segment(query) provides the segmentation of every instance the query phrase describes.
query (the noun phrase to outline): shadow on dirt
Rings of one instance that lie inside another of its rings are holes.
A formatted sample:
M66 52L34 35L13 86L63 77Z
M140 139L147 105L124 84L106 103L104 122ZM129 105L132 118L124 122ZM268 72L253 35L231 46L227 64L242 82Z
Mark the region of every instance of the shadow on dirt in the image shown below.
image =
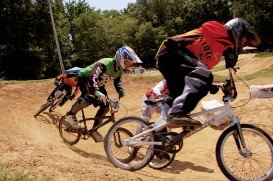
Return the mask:
M47 124L51 124L55 125L56 128L58 128L59 122L62 117L62 115L61 114L57 112L53 112L49 113L48 112L44 112L39 115L35 118L42 121L42 123ZM48 116L48 118L43 115L41 114L44 114ZM41 118L43 119L40 119Z
M104 156L93 153L90 153L83 150L72 145L65 144L69 147L67 148L69 148L76 153L82 156L83 157L88 158L93 157L100 160L108 161L108 159Z
M174 160L172 164L166 168L162 170L164 172L180 174L182 172L187 169L193 170L194 171L201 172L214 173L214 170L201 166L197 166L190 162L183 162L178 160Z

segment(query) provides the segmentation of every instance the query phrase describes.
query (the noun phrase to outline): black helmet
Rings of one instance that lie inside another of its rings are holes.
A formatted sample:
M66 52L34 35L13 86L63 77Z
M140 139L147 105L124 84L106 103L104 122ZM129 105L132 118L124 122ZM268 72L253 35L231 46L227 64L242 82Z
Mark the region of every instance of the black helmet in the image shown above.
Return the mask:
M240 52L244 46L257 46L261 44L260 38L259 37L257 33L252 26L248 25L250 24L244 20L240 18L234 18L226 23L224 26L229 30L233 37L235 42L235 49L236 53ZM242 39L245 38L246 38L245 42L243 43L242 44Z

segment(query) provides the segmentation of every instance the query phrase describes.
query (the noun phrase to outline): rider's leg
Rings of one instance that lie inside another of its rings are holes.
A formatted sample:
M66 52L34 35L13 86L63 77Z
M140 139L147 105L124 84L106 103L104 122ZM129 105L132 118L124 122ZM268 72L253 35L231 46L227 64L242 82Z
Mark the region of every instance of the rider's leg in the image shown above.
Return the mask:
M96 118L93 125L94 132L92 134L95 139L96 142L102 142L104 138L97 130L98 129L94 129L97 126L102 122L104 118L103 117L108 113L110 109L109 108L109 104L107 103L106 105L102 103L97 100L95 101L97 102L93 102L93 104L96 108L99 104L99 109L96 114L95 117L97 117L97 120ZM106 97L107 96L107 92L104 86L100 86L102 87L99 87L99 91L103 93Z
M79 128L78 122L76 116L77 112L87 107L94 102L91 101L95 101L95 98L88 96L88 88L86 82L87 81L83 78L79 77L78 80L79 86L82 93L80 97L73 105L70 110L67 114L67 118L72 126L76 128Z
M158 126L164 123L166 123L167 119L168 112L170 108L169 104L165 103L162 103L164 104L160 107L162 108L160 116L155 122L154 127ZM157 132L159 132L165 129L163 128L159 129L154 130Z
M72 87L66 84L64 84L64 91L65 89L67 93L66 94L62 99L59 104L59 106L63 106L67 101L68 100L68 96L70 96L72 91Z
M147 100L147 98L144 94L141 108L141 118L147 122L149 122L150 121L152 116L156 109L156 106L153 106L145 104L145 102L143 101ZM135 134L138 134L142 132L143 126L140 124L138 124L136 128Z
M55 97L55 94L57 90L62 90L63 88L63 84L64 86L63 82L62 84L54 88L54 90L52 91L47 99L47 101L48 101Z
M191 73L187 76L185 78L185 85L183 93L174 100L173 105L169 111L168 122L171 128L172 127L188 126L193 125L200 125L202 124L198 121L194 120L187 116L196 106L199 101L205 96L206 96L209 90L209 86L211 85L213 78L212 80L212 75L210 71L202 68L197 67L196 70Z

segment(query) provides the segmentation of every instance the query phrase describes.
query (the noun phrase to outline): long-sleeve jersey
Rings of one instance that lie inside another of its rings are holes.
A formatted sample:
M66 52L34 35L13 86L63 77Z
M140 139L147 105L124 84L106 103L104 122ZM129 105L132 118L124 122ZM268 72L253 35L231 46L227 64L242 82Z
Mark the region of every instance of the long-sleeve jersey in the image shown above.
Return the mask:
M199 28L186 33L170 37L165 41L163 43L157 55L157 57L173 49L186 49L192 53L196 58L200 60L206 65L208 69L212 69L220 60L222 56L226 50L230 49L234 50L234 44L231 37L228 33L228 30L221 23L214 21L209 21L205 23Z
M103 58L89 66L88 66L80 71L78 75L79 77L83 77L87 78L90 88L91 94L95 94L95 91L99 90L99 87L104 85L112 79L113 77L114 81L114 86L117 91L122 88L121 85L121 81L122 71L120 70L115 70L116 64L115 58Z

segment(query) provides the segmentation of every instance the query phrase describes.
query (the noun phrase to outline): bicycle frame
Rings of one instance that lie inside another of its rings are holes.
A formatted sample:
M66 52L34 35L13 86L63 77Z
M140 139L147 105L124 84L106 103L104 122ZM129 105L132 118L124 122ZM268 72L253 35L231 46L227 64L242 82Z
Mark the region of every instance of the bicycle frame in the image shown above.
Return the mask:
M114 113L110 113L112 114L108 116L98 117L86 118L84 112L83 108L81 111L82 113L82 119L78 121L80 122L78 123L82 123L82 121L84 125L84 129L91 133L103 126L109 123L110 122L115 122L115 117ZM94 120L96 119L103 119L103 121L99 124L93 128L89 130L88 131L86 121ZM105 120L106 119L108 120Z
M96 130L105 125L111 122L115 123L115 112L118 112L119 106L119 101L116 100L118 99L107 99L107 100L109 104L110 111L110 115L107 116L107 115L99 117L86 118L83 109L81 110L82 114L82 119L78 122L81 123L83 122L84 126L85 127L81 129L85 132L83 133L92 133ZM91 129L88 130L87 127L86 121L95 120L97 119L102 119L101 123L100 123L96 126Z
M235 116L231 109L230 102L232 99L229 94L228 96L223 97L224 106L219 107L190 114L189 117L193 118L196 117L203 115L211 114L219 111L223 111L218 115L213 114L213 116L208 120L203 122L201 127L195 127L192 129L184 130L172 139L173 142L179 141L184 139L194 134L211 125L222 118L227 116L231 118L231 122L230 127L236 125L241 144L240 144L238 137L234 133L234 136L238 149L241 150L241 145L244 149L246 148L244 139L242 133L238 116ZM162 145L162 142L144 142L137 139L142 137L142 136L150 134L151 132L165 128L168 124L167 122L166 122L147 130L140 133L130 138L125 139L123 142L124 144L129 146L132 145L136 146L151 145ZM230 72L230 77L232 78L231 70L230 68L229 74ZM163 115L165 116L167 115L166 111Z

